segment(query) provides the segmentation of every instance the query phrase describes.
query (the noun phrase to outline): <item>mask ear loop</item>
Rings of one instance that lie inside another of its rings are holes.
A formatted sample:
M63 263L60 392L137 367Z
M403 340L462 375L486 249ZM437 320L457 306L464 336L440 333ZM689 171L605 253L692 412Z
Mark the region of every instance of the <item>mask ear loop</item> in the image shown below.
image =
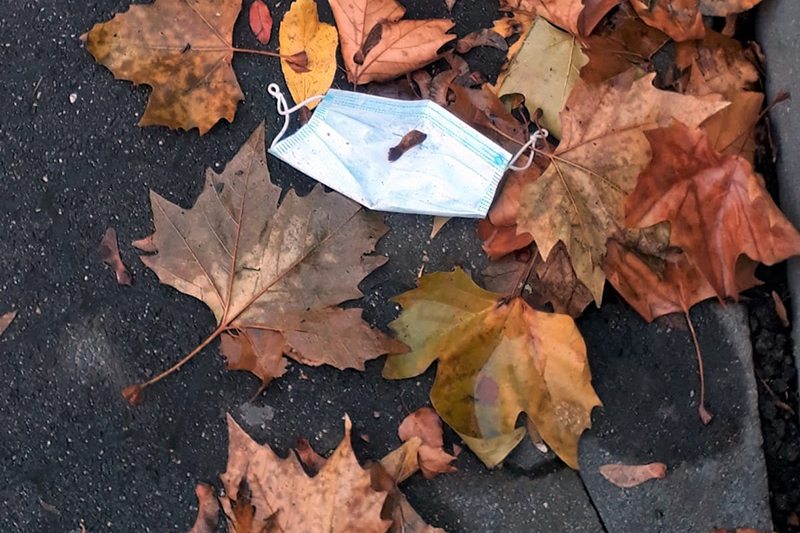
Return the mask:
M309 103L323 99L324 95L313 96L299 103L293 107L289 109L285 97L277 84L271 83L268 87L268 92L272 97L276 99L276 106L278 114L284 117L284 123L282 128L271 144L270 149L274 148L277 143L282 139L289 127L290 116Z
M530 139L521 147L508 164L507 168L514 171L522 171L527 170L531 166L534 159L534 154L532 149L528 157L528 161L524 166L518 167L514 165L527 150L535 146L539 139L546 139L549 135L549 131L545 129L539 129L531 135Z

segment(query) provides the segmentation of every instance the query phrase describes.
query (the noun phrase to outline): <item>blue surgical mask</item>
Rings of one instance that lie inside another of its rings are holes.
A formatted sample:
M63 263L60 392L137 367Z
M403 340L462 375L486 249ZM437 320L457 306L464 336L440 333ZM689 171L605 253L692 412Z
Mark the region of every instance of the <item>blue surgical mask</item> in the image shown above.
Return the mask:
M378 211L457 217L482 218L486 216L503 175L516 157L440 106L430 101L403 101L346 91L329 90L321 100L311 119L289 138L281 139L287 128L289 115L312 99L289 109L278 87L271 83L269 93L278 99L278 112L286 117L284 128L272 144L269 152L298 170L366 207ZM421 144L411 149L394 162L389 162L388 153L411 130L420 131L427 136Z

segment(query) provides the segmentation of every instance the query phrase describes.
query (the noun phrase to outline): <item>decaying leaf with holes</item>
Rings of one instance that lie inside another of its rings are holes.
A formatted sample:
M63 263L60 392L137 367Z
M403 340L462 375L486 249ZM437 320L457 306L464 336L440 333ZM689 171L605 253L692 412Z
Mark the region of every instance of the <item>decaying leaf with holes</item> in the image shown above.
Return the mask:
M157 0L151 4L131 6L128 11L117 15L109 22L96 24L87 35L87 48L97 61L111 70L116 78L152 86L147 107L140 121L140 126L161 125L174 129L188 130L197 127L201 135L207 132L222 118L232 122L239 102L244 98L231 64L234 51L232 44L233 27L241 8L241 0Z
M635 228L648 227L667 220L671 227L670 243L682 249L691 263L696 266L720 298L736 297L740 291L739 264L742 256L771 265L800 253L800 235L775 204L765 186L763 178L754 171L750 163L738 156L723 156L712 148L703 131L676 124L670 127L649 131L647 136L653 149L653 159L641 175L637 184L626 203L626 225Z
M363 322L360 308L341 309L337 304L363 296L357 286L365 276L387 261L385 257L368 255L387 229L380 214L368 212L352 201L336 193L325 193L320 185L303 198L291 190L279 205L281 189L271 183L266 163L263 123L220 175L209 169L204 188L192 209L184 209L151 192L151 200L156 232L133 245L153 255L142 256L143 262L159 276L160 281L203 301L213 312L219 326L196 350L174 368L146 383L130 387L124 394L134 402L143 389L178 367L220 335L228 335L228 345L242 343L237 368L246 368L262 379L263 385L282 370L281 358L283 353L305 364L363 369L365 361L389 352L403 351L403 346Z
M544 111L539 123L557 138L561 137L559 114L563 108L572 89L579 78L580 70L587 62L586 56L582 53L580 44L575 36L557 29L542 18L537 18L521 49L497 80L498 94L520 93L524 95L526 105L532 116L538 108Z
M461 435L473 451L489 466L497 465L525 433L525 428L515 428L518 415L524 411L545 442L571 467L577 468L577 444L581 433L591 425L590 416L592 408L601 404L592 387L585 344L572 319L568 316L535 311L519 297L509 298L480 289L461 269L452 272L427 275L418 280L420 287L394 298L403 308L401 316L390 326L411 349L411 353L390 356L384 368L384 376L390 379L410 378L422 373L437 359L438 368L431 396L433 406L445 422ZM500 454L496 453L498 446L486 444L499 439L508 444Z
M338 27L342 54L349 80L356 85L377 81L386 81L421 68L439 58L438 51L444 44L454 39L455 35L446 33L455 25L452 21L445 19L415 20L401 20L405 14L405 8L394 0L331 0L330 4Z
M543 175L523 190L517 223L519 232L531 233L543 258L547 260L558 240L565 244L577 276L591 291L597 304L601 302L605 277L601 267L607 240L623 228L624 197L635 187L637 177L650 161L650 146L644 132L670 123L676 119L696 126L729 104L713 96L702 99L659 90L652 85L654 74L634 81L632 73L628 72L601 84L589 84L579 81L569 97L566 109L561 113L562 141L550 157L552 162Z
M296 0L285 16L280 26L279 35L281 53L289 56L302 52L307 54L308 61L307 72L299 72L284 59L281 64L287 86L295 102L299 103L313 96L324 94L332 84L336 70L336 52L338 44L338 35L336 28L319 20L317 5L314 0ZM312 110L319 102L311 102L306 106Z

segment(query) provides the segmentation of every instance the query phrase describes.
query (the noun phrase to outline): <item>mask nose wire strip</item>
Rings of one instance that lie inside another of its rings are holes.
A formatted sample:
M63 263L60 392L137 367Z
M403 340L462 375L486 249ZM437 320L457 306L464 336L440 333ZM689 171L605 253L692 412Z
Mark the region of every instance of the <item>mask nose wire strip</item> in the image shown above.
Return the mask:
M524 166L518 167L514 165L523 154L529 149L535 146L539 139L545 139L550 135L547 129L539 129L531 135L530 139L522 146L510 161L507 168L514 171L523 171L528 169L531 165L534 159L534 154L532 149L531 152L528 156L528 161Z
M324 95L313 96L299 103L293 107L289 109L285 97L277 84L271 83L268 87L268 93L276 99L276 106L278 114L284 117L284 123L282 128L271 144L270 149L274 148L277 143L282 139L288 129L291 115L309 103L323 99Z

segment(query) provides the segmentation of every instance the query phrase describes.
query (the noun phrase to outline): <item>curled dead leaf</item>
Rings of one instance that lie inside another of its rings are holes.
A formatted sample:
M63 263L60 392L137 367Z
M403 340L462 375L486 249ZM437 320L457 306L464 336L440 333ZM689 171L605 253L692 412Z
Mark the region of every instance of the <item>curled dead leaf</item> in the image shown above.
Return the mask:
M417 130L412 130L404 135L400 141L396 146L390 148L388 154L388 159L391 163L397 161L400 157L413 148L423 143L427 138L426 134Z
M195 490L198 503L198 514L194 525L188 533L213 533L217 525L219 518L220 505L213 487L204 483L198 483Z
M474 48L481 46L492 47L504 51L508 51L508 45L503 36L492 29L482 29L471 33L462 38L457 41L455 49L458 54L465 54Z
M104 234L99 246L98 251L103 262L114 270L116 278L118 284L130 286L132 282L132 278L130 273L122 261L119 252L116 231L112 228L108 228Z

